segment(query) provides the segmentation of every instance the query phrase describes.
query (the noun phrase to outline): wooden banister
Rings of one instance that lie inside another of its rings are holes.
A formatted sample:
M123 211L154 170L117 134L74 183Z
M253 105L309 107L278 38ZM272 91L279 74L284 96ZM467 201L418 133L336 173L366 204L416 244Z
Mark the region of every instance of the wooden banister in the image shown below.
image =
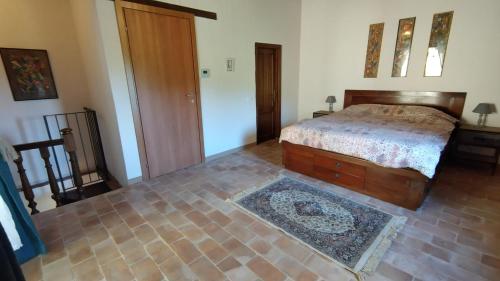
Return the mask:
M19 151L18 152L19 156L18 159L14 160L15 163L17 167L21 182L23 194L28 202L28 206L31 210L31 215L35 214L39 213L39 212L36 207L37 203L34 200L34 196L31 185L30 184L23 166L23 159Z
M64 144L64 140L61 138L62 139L50 140L46 141L34 142L22 144L15 145L13 146L15 150L19 153L19 152L24 151L42 148L43 147L50 147Z
M41 156L44 161L46 170L47 172L49 185L52 193L51 197L56 203L56 207L62 206L61 205L59 187L53 171L52 166L50 162L50 153L48 148L46 147L41 147L39 148L40 154Z
M64 139L57 139L55 140L41 141L15 145L13 146L19 155L18 159L14 160L20 177L23 194L28 202L28 206L31 210L31 215L38 213L40 211L36 208L37 204L34 197L33 187L30 183L26 174L26 171L23 165L23 160L21 152L35 149L39 150L41 156L44 161L52 194L52 198L56 203L56 207L61 205L59 189L50 161L50 154L48 148L50 147L64 144Z
M83 181L78 162L75 142L71 128L65 128L60 131L63 138L59 139L14 145L14 149L18 152L19 158L14 161L17 167L21 182L23 194L28 202L28 206L31 210L31 215L39 213L39 211L36 207L37 205L33 191L33 187L30 183L23 165L23 158L20 152L31 150L38 149L41 157L43 159L48 178L48 181L52 194L51 198L55 201L57 207L61 206L62 202L58 183L54 173L50 159L50 154L49 147L64 145L64 149L68 153L71 166L73 180L79 194L80 198L84 198L83 189Z
M76 146L73 134L71 128L65 128L60 131L62 136L64 140L64 147L69 156L75 187L76 187L80 198L81 199L85 198L83 191L83 181L80 170L77 156L76 151Z

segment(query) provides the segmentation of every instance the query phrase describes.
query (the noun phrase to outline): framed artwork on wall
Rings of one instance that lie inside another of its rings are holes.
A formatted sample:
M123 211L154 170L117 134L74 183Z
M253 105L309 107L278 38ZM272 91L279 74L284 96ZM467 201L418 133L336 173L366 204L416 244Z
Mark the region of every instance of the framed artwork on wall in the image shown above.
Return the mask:
M434 14L428 48L424 76L427 77L438 77L442 75L447 46L454 12L451 11L449 12Z
M369 30L366 58L365 65L364 78L376 78L378 74L378 69L379 65L382 42L384 27L384 23L379 23L375 24L371 24Z
M392 72L392 77L406 77L409 63L412 42L416 17L401 19L400 18L398 32L396 43Z
M58 97L49 60L47 50L24 49L4 48L0 48L0 53L6 72L7 77L10 85L14 100L17 101L47 99L56 99Z

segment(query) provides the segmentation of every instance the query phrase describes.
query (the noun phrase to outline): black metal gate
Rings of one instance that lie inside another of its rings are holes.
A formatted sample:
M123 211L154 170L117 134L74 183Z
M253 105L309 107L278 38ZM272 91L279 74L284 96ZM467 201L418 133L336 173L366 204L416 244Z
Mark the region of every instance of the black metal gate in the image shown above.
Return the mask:
M97 118L96 111L85 107L84 111L78 112L44 115L44 120L47 133L50 140L61 138L59 131L63 128L72 128L75 140L77 155L84 185L89 185L95 183L109 180L110 176L106 164ZM75 187L68 157L64 151L57 151L57 148L51 147L58 180L63 193Z

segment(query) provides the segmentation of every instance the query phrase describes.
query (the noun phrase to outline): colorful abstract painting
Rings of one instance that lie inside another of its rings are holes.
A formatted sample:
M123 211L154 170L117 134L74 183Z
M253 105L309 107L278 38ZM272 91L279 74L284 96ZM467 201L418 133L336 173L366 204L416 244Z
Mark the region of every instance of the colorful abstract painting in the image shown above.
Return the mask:
M411 18L407 18L399 20L399 25L394 57L392 73L392 77L406 77L409 63L412 42L414 29L416 18L415 17Z
M380 56L382 42L384 27L384 23L378 23L370 25L369 31L367 51L366 58L364 76L366 78L376 78L378 74L378 71Z
M443 66L451 28L453 16L453 11L449 12L434 14L433 20L427 56L426 61L425 72L425 76L429 76L433 77L442 75Z
M4 65L14 99L16 101L44 99L54 99L58 97L49 61L47 50L18 49L6 48L0 48L0 52Z

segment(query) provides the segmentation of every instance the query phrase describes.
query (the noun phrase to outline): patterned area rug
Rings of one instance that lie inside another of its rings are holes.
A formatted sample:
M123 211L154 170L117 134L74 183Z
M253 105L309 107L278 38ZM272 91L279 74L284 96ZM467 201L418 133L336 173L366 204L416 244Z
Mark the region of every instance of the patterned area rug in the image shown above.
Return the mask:
M344 198L327 191L287 177L284 177L257 189L236 196L233 200L237 205L303 242L336 263L353 272L360 278L374 271L398 230L404 225L406 218L394 216Z

